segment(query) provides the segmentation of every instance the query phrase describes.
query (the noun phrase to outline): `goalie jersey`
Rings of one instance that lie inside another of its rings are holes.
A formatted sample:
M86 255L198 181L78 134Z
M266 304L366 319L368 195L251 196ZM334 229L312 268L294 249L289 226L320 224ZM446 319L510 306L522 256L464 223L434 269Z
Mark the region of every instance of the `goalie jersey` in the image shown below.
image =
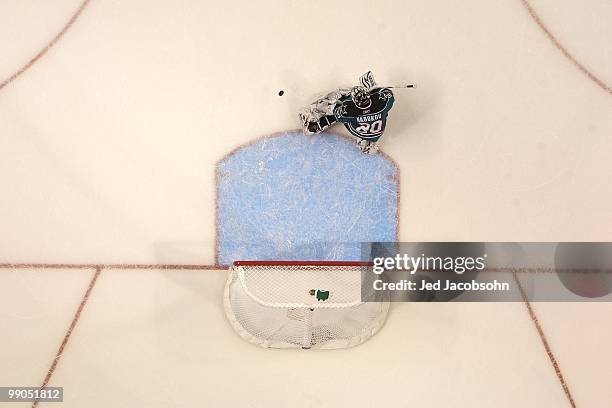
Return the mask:
M376 88L368 91L369 103L357 105L350 96L342 98L334 109L334 115L337 121L344 124L350 133L358 138L373 142L378 141L384 131L388 113L392 107L394 102L394 97L392 91L387 88Z

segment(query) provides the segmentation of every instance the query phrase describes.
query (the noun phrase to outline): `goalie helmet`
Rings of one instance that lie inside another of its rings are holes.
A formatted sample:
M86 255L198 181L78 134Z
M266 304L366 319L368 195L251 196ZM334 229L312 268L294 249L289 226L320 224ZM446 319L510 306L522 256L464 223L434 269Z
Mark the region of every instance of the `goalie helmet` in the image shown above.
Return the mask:
M351 94L351 98L356 106L362 108L366 108L371 102L368 93L364 87L360 86L352 87Z

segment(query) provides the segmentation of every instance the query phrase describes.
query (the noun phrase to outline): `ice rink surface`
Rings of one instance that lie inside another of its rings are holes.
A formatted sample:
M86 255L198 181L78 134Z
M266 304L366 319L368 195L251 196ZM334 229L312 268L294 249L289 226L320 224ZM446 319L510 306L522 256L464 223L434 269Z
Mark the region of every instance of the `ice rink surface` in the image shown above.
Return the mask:
M65 407L148 406L316 407L369 406L486 407L611 406L610 303L397 304L392 309L383 330L368 342L351 350L320 352L263 350L243 342L224 319L221 295L226 273L220 245L216 167L236 149L271 135L288 138L299 125L296 112L320 93L353 83L370 68L380 84L418 83L415 90L398 90L381 147L400 175L388 178L389 169L362 163L351 182L376 188L399 182L399 201L379 202L370 216L380 218L382 235L398 231L401 241L612 241L611 185L612 117L612 4L604 0L578 2L534 0L447 2L253 2L24 0L0 2L0 263L0 386L64 386ZM304 201L299 169L326 158L295 155L295 167L282 155L296 185L279 199L284 209ZM338 216L326 225L346 226L346 215L381 197L368 189L354 207L342 196ZM249 201L249 192L229 196L235 223L242 213L234 197ZM338 142L336 155L353 155L351 143ZM335 188L344 182L328 175L347 173L323 167ZM384 219L381 209L396 217Z
M361 242L397 242L398 231L399 168L389 157L382 154L365 155L357 148L354 139L327 132L317 135L304 136L302 131L294 131L257 140L232 152L218 163L216 169L217 195L217 264L228 265L237 260L289 260L362 261Z

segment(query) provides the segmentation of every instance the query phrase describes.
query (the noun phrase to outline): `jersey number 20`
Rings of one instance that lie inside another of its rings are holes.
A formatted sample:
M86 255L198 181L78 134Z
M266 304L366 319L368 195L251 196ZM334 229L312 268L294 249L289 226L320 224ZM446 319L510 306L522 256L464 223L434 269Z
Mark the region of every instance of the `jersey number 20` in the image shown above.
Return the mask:
M356 131L362 134L375 134L380 132L382 128L382 120L378 120L371 123L361 123L356 129Z

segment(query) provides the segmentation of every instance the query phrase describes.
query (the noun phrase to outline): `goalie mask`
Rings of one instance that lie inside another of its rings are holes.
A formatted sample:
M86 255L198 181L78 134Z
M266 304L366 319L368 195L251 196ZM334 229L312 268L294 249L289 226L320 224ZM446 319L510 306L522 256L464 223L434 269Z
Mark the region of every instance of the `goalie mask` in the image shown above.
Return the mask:
M371 102L368 93L364 87L360 86L352 87L351 94L351 98L357 107L361 108L365 108L369 106Z

